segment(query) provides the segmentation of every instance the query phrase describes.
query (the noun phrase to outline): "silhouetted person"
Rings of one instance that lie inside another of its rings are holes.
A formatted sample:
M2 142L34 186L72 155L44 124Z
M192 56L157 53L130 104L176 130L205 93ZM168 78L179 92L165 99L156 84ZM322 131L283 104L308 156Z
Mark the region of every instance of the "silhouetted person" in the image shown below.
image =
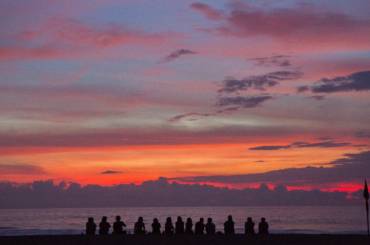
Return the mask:
M185 232L184 229L184 223L181 217L179 216L178 215L177 220L175 224L175 228L176 234L183 234Z
M205 219L201 218L200 219L195 225L195 235L203 235L204 233L205 224L204 226L204 220Z
M171 217L167 217L165 225L165 232L164 230L165 235L170 236L172 236L174 233L174 228Z
M187 220L185 226L185 233L188 234L193 234L193 229L192 231L193 226L193 223L191 218L187 218Z
M113 234L123 234L125 233L123 229L123 227L126 227L126 225L122 220L121 222L121 218L120 216L116 216L116 220L113 225Z
M261 235L268 235L269 233L269 226L264 217L262 217L260 223L259 222L258 233Z
M145 225L143 221L143 218L141 217L139 217L137 222L135 223L134 228L134 234L145 234Z
M153 219L152 228L152 234L156 234L160 235L161 233L160 228L161 230L161 225L158 220L159 219L155 218Z
M234 223L234 222L231 215L230 216L229 214L228 219L224 224L224 229L225 235L231 235L235 234Z
M207 221L206 225L205 226L206 234L210 235L214 235L216 233L216 229L215 225L212 220L212 218L208 218Z
M111 226L107 221L107 217L105 216L103 216L99 225L99 234L102 235L107 235L109 232L109 230Z
M86 224L86 235L95 235L96 229L96 225L94 221L94 218L93 217L89 217L88 220L88 222Z
M254 235L255 233L254 227L255 223L253 221L251 217L248 217L246 222L245 223L245 227L244 225L245 230L245 234L248 235Z

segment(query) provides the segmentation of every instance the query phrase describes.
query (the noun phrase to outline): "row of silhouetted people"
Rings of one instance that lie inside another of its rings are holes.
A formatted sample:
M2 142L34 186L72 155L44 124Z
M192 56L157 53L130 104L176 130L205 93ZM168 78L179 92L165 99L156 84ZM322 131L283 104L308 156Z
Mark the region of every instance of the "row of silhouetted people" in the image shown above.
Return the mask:
M211 218L208 218L206 223L204 223L204 219L200 218L198 222L196 222L193 229L193 222L191 218L187 218L185 223L180 216L178 216L174 226L171 217L168 217L164 226L164 230L163 234L168 236L176 234L192 234L199 235L206 234L211 235L216 234L216 226ZM125 228L126 224L122 221L120 216L116 216L116 220L113 224L113 234L126 234ZM99 235L108 235L111 227L110 223L107 221L107 217L103 216L99 225ZM234 222L232 217L230 214L227 220L224 224L224 235L230 235L235 234ZM140 216L134 226L134 234L146 234L145 224L143 218ZM251 217L248 217L244 226L245 234L250 235L255 235L255 224ZM86 226L86 235L95 235L97 227L92 217L89 217ZM258 234L265 235L269 234L269 226L265 218L262 218L258 226ZM161 234L161 225L158 219L154 217L152 224L152 234Z

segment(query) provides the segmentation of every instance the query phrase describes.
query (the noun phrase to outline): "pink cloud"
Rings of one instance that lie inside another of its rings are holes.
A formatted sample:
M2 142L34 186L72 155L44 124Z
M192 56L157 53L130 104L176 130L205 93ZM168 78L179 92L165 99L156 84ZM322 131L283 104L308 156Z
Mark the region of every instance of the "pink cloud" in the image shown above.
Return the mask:
M76 20L60 18L52 18L34 29L28 29L18 34L13 40L14 45L4 46L0 47L0 59L13 59L28 58L45 59L63 57L75 57L81 55L94 55L109 48L121 47L129 45L142 46L150 48L163 44L163 43L176 38L178 34L172 33L149 33L137 30L130 29L125 26L112 24L106 25L91 25Z
M340 48L351 49L370 48L370 19L359 19L345 14L333 12L323 12L311 6L303 5L294 8L276 9L268 11L259 9L248 5L237 6L238 8L233 7L227 14L223 15L217 10L205 4L201 4L202 14L209 19L220 23L217 28L208 30L208 31L222 35L228 35L242 38L261 37L279 41L281 45L287 48L292 47L296 49L336 49ZM208 13L219 13L219 18L215 18Z
M223 18L225 18L224 17L221 11L215 9L206 4L200 3L196 2L198 3L195 3L191 4L191 8L197 11L198 11L203 14L208 18L214 20L219 20Z

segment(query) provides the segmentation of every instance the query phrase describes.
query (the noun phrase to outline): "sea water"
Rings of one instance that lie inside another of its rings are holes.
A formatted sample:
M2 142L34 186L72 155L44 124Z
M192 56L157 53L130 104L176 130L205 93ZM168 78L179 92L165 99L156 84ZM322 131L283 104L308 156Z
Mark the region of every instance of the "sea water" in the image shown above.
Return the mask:
M127 232L132 233L134 223L139 216L143 216L147 231L150 231L153 218L158 218L164 228L164 222L167 217L171 217L175 223L177 216L182 216L184 220L188 217L192 218L194 224L201 217L207 218L212 217L216 225L216 231L223 231L223 225L228 215L232 215L235 222L235 228L237 233L243 233L244 223L247 217L252 217L256 224L256 228L261 217L265 217L270 225L270 233L308 233L312 234L329 233L348 233L363 234L366 230L365 208L356 206L335 207L329 206L290 206L288 207L136 207L90 208L14 209L0 209L0 235L23 235L46 234L80 234L84 233L85 224L89 216L94 217L97 224L98 224L102 216L107 216L109 222L113 223L115 215L120 215L127 226Z

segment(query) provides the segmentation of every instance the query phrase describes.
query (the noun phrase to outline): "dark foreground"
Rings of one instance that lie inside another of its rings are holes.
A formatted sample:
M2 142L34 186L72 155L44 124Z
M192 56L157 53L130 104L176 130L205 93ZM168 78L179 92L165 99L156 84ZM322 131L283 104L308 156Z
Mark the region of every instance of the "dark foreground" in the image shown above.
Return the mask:
M291 244L304 245L320 245L341 244L345 245L370 244L370 237L363 235L319 235L289 234L274 234L267 237L253 237L249 238L243 235L237 235L228 237L220 235L210 236L181 236L181 235L169 237L151 235L141 236L130 235L122 236L110 236L104 237L98 236L92 237L88 237L81 235L57 235L4 237L0 237L0 244L3 245L64 245L115 245L172 245L226 245L233 244L237 245L258 244L287 245Z

